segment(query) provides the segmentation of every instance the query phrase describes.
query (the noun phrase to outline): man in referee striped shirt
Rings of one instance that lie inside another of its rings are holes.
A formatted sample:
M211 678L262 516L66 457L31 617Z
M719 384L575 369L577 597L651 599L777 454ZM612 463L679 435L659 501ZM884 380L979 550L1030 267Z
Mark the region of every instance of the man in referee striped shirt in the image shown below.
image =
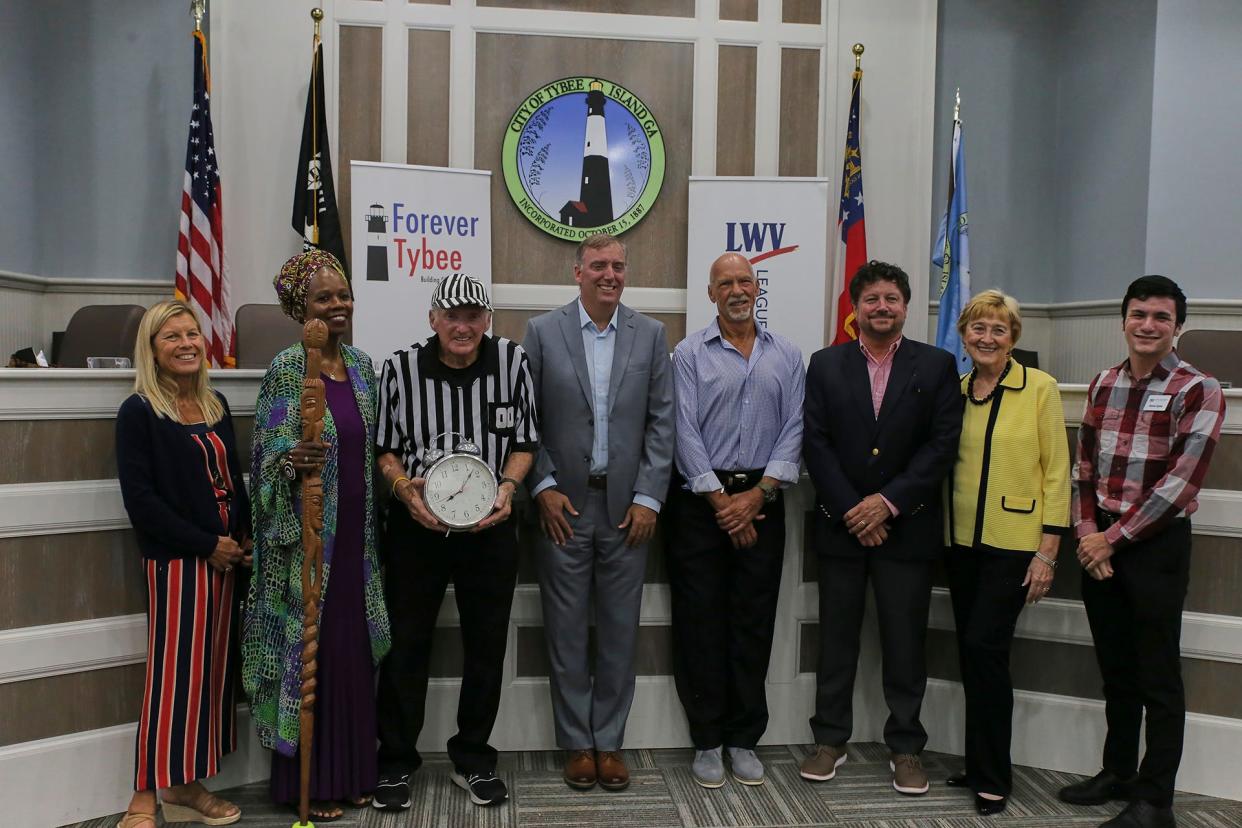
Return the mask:
M429 319L435 335L389 357L382 368L377 426L378 464L397 502L389 510L383 547L386 561L386 599L392 627L392 648L379 670L378 711L380 781L373 802L377 809L401 809L410 807L409 775L422 764L416 745L424 720L430 657L436 620L448 583L452 580L459 614L464 660L457 718L458 730L446 746L454 767L452 779L478 805L497 804L507 798L506 785L494 774L497 752L488 742L498 709L512 597L516 581L518 556L510 502L518 481L529 472L538 441L537 420L531 377L525 352L513 341L486 335L493 311L482 283L463 273L443 279L434 293ZM424 501L423 458L428 448L453 449L462 437L474 443L500 483L492 510L472 531L450 534Z
M1111 828L1162 828L1175 825L1172 807L1175 779L1182 752L1186 705L1180 666L1180 619L1188 587L1192 513L1223 423L1224 403L1220 383L1179 358L1172 344L1186 318L1186 298L1177 284L1163 276L1143 276L1131 284L1122 302L1122 318L1129 359L1099 374L1090 385L1078 440L1071 509L1079 543L1078 558L1084 569L1082 594L1103 679L1107 725L1101 773L1060 790L1060 799L1077 805L1099 805L1114 799L1131 801L1118 816L1102 824ZM1146 712L1146 751L1139 765L1139 732Z

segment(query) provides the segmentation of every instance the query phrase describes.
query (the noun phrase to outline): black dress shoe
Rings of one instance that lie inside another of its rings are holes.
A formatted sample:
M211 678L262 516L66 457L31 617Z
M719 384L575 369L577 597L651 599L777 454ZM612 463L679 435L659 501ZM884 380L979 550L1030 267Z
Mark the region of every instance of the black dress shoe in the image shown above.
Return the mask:
M949 787L958 788L964 788L968 787L968 780L967 775L964 771L962 772L955 773L945 778L945 785Z
M1100 828L1175 828L1176 824L1172 807L1159 807L1145 801L1139 800L1132 802L1120 813L1115 817L1101 824Z
M1124 800L1128 798L1129 780L1122 780L1111 771L1103 770L1091 778L1063 787L1059 792L1059 798L1063 801L1075 805L1092 806L1104 804L1112 800Z
M989 799L975 793L974 803L978 814L982 816L988 816L1003 812L1007 806L1007 798L1002 798L998 800Z

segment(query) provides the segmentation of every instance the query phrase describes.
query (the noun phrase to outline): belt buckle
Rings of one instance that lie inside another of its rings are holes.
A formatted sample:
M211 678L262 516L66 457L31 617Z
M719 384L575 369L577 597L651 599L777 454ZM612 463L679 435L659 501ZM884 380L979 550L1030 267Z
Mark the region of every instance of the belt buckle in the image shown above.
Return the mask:
M745 487L749 477L744 473L734 473L729 476L729 487L739 489Z

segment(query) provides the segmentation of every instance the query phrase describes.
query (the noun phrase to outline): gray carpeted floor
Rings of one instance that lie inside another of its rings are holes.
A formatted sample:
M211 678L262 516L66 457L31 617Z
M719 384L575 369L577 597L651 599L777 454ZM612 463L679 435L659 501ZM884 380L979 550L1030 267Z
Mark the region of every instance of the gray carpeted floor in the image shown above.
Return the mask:
M626 751L632 778L631 788L621 793L572 791L560 780L561 752L502 753L499 771L511 789L509 801L498 807L477 808L448 780L449 766L444 754L432 755L414 778L413 808L399 813L349 808L334 825L376 828L439 828L458 825L482 828L551 828L555 826L606 826L610 828L706 828L720 826L844 826L851 828L966 828L990 826L1035 826L1042 828L1098 825L1121 809L1119 805L1091 808L1070 807L1056 799L1057 788L1078 778L1073 775L1021 767L1015 769L1015 788L1006 813L985 819L975 814L971 794L944 786L944 777L961 766L956 757L928 753L923 756L933 786L927 796L907 797L892 790L887 748L875 743L850 744L848 760L831 782L811 784L798 777L798 766L808 746L764 747L758 751L767 768L767 784L753 788L730 781L721 789L707 790L695 784L689 770L690 749ZM1235 828L1242 825L1242 802L1179 793L1175 808L1182 828ZM258 828L287 828L297 819L289 812L271 805L264 782L224 792L244 810L240 825ZM115 815L78 824L75 828L111 828L119 817Z

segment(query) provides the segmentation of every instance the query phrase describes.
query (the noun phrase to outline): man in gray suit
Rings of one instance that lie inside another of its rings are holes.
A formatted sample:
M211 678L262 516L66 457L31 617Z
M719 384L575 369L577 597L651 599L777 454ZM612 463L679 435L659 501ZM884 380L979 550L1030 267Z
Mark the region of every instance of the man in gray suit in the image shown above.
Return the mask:
M542 445L528 479L545 537L538 542L537 555L545 631L551 667L551 689L558 746L570 752L563 778L571 788L621 790L629 785L629 774L620 750L634 689L634 654L648 544L668 486L674 448L673 386L665 326L621 304L627 265L625 246L612 236L597 233L578 246L574 268L580 298L529 321L522 344L528 356L541 418ZM596 650L593 682L588 657L588 625L593 586Z

